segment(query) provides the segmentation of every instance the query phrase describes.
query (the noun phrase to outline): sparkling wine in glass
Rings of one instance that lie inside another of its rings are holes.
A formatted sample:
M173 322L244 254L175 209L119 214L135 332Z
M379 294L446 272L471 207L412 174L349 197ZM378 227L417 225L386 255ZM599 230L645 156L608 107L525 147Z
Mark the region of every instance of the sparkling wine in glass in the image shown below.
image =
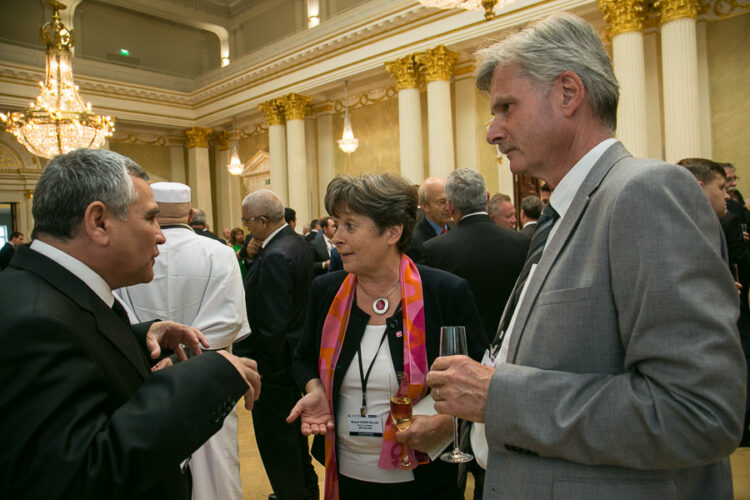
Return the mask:
M412 399L408 396L409 382L409 378L407 373L400 371L390 373L389 378L391 419L398 430L403 431L408 429L411 423L412 415ZM406 445L402 443L402 460L400 465L404 468L410 467L411 463L407 451Z
M441 326L440 345L440 356L464 355L468 354L465 330L465 326ZM453 416L454 438L454 445L453 450L444 453L440 455L441 460L452 463L462 463L471 461L474 457L471 454L461 451L459 447L459 438L458 419Z

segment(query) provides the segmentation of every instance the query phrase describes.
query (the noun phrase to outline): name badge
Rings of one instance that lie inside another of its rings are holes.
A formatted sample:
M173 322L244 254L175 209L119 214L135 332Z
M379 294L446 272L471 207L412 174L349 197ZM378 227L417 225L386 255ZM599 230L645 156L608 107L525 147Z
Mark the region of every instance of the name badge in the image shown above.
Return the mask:
M354 436L360 436L383 437L383 421L381 416L371 415L362 416L358 414L348 414L347 417L349 435Z
M495 365L495 358L488 348L486 349L481 362L482 365L487 366L494 367Z

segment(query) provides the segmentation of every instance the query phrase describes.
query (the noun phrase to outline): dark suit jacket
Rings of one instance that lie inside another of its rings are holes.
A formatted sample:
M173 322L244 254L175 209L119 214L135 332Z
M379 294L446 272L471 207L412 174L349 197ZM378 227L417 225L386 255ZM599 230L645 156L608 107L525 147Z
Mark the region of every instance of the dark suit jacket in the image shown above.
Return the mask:
M330 258L324 236L312 238L308 243L313 260L314 275L317 276L326 272L327 270L323 268L323 262L330 260Z
M523 267L530 241L529 237L523 233L499 226L492 221L488 215L481 214L465 218L460 222L457 228L425 243L424 252L427 265L448 271L467 280L472 290L477 307L490 340L494 337L500 317L517 278Z
M29 248L19 248L9 268L0 275L0 343L0 378L4 387L0 399L0 489L4 498L72 498L76 499L115 498L189 499L189 476L180 473L179 464L220 428L224 418L248 386L228 361L215 353L208 353L151 375L144 349L145 334L151 323L133 326L132 331L87 285L55 262Z
M288 385L292 384L290 369L292 353L302 331L312 275L312 260L309 248L301 236L287 226L278 233L256 257L247 274L245 285L248 319L252 333L249 337L235 344L233 350L239 355L251 357L258 362L260 372L266 380Z
M406 253L415 263L425 263L424 248L424 243L429 240L437 236L433 228L426 217L422 217L421 221L416 224L410 247Z
M470 357L480 360L487 346L482 324L475 307L470 289L465 281L442 271L423 266L417 266L422 280L426 329L426 352L429 367L439 355L440 339L440 327L444 325L466 325L467 343ZM323 323L329 308L341 284L348 273L341 271L317 277L312 285L304 331L295 353L293 370L298 386L303 387L312 378L319 378L318 361ZM370 317L357 307L354 301L349 323L334 375L333 396L334 412L337 402L341 383L348 367L354 359L366 326ZM457 468L438 459L425 466L414 469L415 479L425 485L420 491L436 490L445 492L455 488ZM403 369L403 337L396 334L402 331L402 313L400 307L387 321L386 331L394 369ZM322 436L316 436L312 451L317 459L322 460Z
M532 223L534 224L530 224L524 227L520 230L520 232L526 235L531 239L533 236L536 230L537 226L537 222Z
M9 264L15 252L15 246L10 243L11 242L7 242L0 250L0 271L4 270Z
M317 237L320 232L321 231L315 230L311 230L308 234L304 235L304 240L309 243L314 239Z

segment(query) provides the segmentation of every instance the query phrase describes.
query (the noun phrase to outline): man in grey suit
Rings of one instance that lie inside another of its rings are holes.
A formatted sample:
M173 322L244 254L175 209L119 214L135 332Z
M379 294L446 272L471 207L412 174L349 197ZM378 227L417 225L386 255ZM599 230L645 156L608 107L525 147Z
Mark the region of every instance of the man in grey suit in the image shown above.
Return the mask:
M486 424L484 433L472 433L472 444L487 439L485 498L732 499L729 455L739 442L745 398L744 361L736 325L739 298L725 263L726 251L718 221L701 189L687 170L661 162L635 159L613 138L619 90L610 62L597 33L584 21L569 14L541 21L478 54L477 87L489 93L493 119L486 138L509 157L511 172L539 177L555 189L538 223L525 265L501 319L491 358L483 365L462 356L437 358L427 378L439 412Z

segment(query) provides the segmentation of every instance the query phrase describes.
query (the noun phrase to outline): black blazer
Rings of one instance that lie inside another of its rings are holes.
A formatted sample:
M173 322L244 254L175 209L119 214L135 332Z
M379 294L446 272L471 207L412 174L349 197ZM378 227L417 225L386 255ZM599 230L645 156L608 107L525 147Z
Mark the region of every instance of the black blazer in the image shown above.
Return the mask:
M484 330L474 304L471 291L465 281L442 271L417 265L422 280L426 327L426 350L429 367L439 355L440 327L444 325L465 325L469 355L479 361L488 345L485 340ZM298 386L303 388L310 379L319 378L318 361L323 324L329 308L341 284L347 275L344 270L317 277L312 285L304 330L296 350L292 369ZM354 358L370 317L356 306L356 299L351 312L349 323L334 375L333 393L332 397L335 410L342 381L348 367ZM436 486L444 485L444 490L455 488L457 468L438 459L425 466L421 466L414 470L415 479ZM395 369L403 369L403 338L395 335L402 330L401 306L388 320L386 328L388 343ZM316 436L313 447L313 454L323 463L323 436Z
M471 289L486 331L491 341L494 336L505 304L523 267L530 242L530 238L523 233L499 226L492 221L488 215L480 214L463 219L455 229L425 243L424 248L426 264L450 272L467 280Z
M291 356L302 331L312 275L312 259L308 245L290 226L286 226L258 253L246 276L245 287L248 318L252 333L249 337L233 345L233 353L253 358L258 362L260 372L266 380L288 385L292 383L290 372Z
M0 271L4 270L9 264L15 252L15 246L10 243L11 242L6 242L4 246L0 250Z
M424 244L431 239L437 236L434 229L430 224L426 217L423 217L415 226L411 243L409 248L406 253L415 263L425 263L424 248Z
M236 369L218 353L208 353L151 375L144 348L145 334L151 323L136 325L131 329L82 281L53 261L35 251L19 247L9 268L0 275L0 344L0 375L4 388L0 396L0 490L4 498L92 498L189 499L189 476L180 472L178 464L221 428L224 417L248 387Z
M314 275L317 276L328 271L323 268L323 262L330 260L330 258L324 236L312 238L308 243L313 261Z

